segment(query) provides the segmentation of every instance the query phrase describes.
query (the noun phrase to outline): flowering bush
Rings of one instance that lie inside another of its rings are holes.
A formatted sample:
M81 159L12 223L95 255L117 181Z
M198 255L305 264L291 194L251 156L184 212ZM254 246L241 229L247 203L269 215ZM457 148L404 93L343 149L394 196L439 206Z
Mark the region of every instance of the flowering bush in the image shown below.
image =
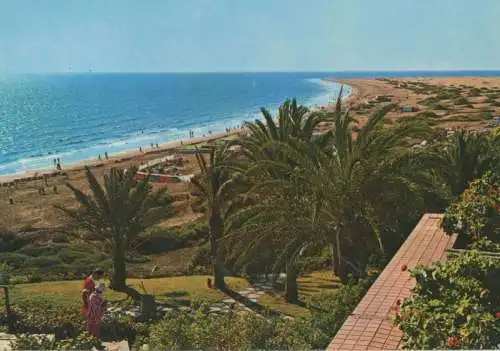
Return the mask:
M416 279L417 283L410 298L404 301L395 321L404 333L404 347L412 349L495 349L500 342L500 259L482 255L477 251L473 250L465 254L461 254L446 261L429 267L420 267L410 271L412 276Z
M488 172L481 178L470 183L469 188L465 190L460 199L449 206L442 221L442 225L445 231L450 234L457 233L461 236L467 237L470 243L472 243L484 237L488 238L494 242L500 242L500 181L499 177L491 172Z

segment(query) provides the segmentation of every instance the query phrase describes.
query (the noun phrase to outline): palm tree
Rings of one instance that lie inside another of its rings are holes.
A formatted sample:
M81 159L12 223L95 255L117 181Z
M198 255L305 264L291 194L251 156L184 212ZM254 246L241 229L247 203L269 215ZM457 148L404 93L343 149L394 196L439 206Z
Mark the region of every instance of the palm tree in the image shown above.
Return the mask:
M247 122L243 125L249 130L249 136L241 140L245 156L250 160L256 160L265 157L272 157L263 146L267 143L272 141L277 142L287 142L294 139L310 142L314 140L323 140L320 138L315 138L314 132L319 123L323 122L322 115L315 112L310 112L308 108L302 105L298 105L296 99L287 100L279 107L277 118L273 118L270 112L264 108L260 108L264 121L256 120L253 122Z
M440 145L440 149L429 155L430 165L437 169L449 187L453 196L458 197L468 186L469 182L480 177L489 169L497 167L498 156L493 152L496 142L493 136L489 139L484 135L465 130L460 130L454 134L450 142L446 144L444 148Z
M384 250L384 238L380 228L381 215L385 211L390 211L402 204L424 205L420 189L432 183L428 175L414 167L414 160L411 149L411 144L416 139L427 136L430 131L428 127L416 123L384 128L386 114L393 109L395 105L387 105L370 117L364 126L358 128L357 121L350 117L348 111L343 114L339 108L327 117L332 120L334 127L333 137L330 146L322 150L316 149L317 158L302 159L301 167L312 171L304 179L311 187L311 192L316 198L317 216L328 225L328 239L333 248L336 274L342 281L346 281L349 273L359 276L362 272L369 252Z
M301 188L291 182L260 179L247 193L250 198L250 202L242 206L227 219L225 242L230 248L235 267L240 267L251 262L263 252L268 253L265 262L272 273L286 272L285 300L290 303L299 303L297 278L299 273L298 265L299 261L305 250L321 243L313 239L311 223L311 212L307 213L311 208L311 204L303 201L308 199L300 194Z
M208 222L208 241L210 245L210 252L212 263L214 278L214 283L217 288L221 289L225 289L223 259L221 256L220 241L224 234L224 225L226 217L231 210L235 201L234 194L234 188L241 180L238 173L232 174L229 167L233 158L229 143L226 143L219 147L212 147L209 152L208 159L198 150L196 150L196 157L200 170L200 174L191 179L191 184L193 188L192 194L195 198L194 205L199 208L203 209Z
M294 158L285 158L278 145L291 145L296 141L307 143L323 144L327 138L314 136L314 132L317 126L322 120L322 115L310 112L305 106L300 106L294 99L285 101L280 107L275 120L265 108L261 109L265 122L257 121L244 124L251 134L239 142L243 149L243 157L246 162L240 169L244 169L245 177L255 185L247 189L247 201L229 220L226 236L231 243L231 248L239 264L251 261L256 254L264 249L274 251L273 270L287 269L287 281L285 295L286 300L294 303L298 301L297 270L298 257L309 244L310 229L305 227L311 222L304 219L304 208L300 204L303 198L296 191L301 187L293 182L293 175L271 165L284 164L291 167L296 164ZM300 212L297 216L293 215L294 210ZM273 191L279 189L278 193Z
M258 162L252 168L272 168L267 174L297 174L293 182L303 189L303 193L314 209L314 222L319 224L324 228L318 233L326 233L325 239L332 247L335 274L343 281L347 281L349 272L359 276L370 252L382 251L384 247L384 239L380 224L383 211L390 211L403 201L406 205L423 205L420 190L425 186L432 184L428 175L415 169L410 147L412 139L426 136L429 131L428 127L411 123L384 129L385 116L394 106L388 105L373 115L364 126L359 128L356 121L347 113L342 113L339 102L333 114L328 112L324 118L333 122L334 130L330 142L324 145L296 140L286 143L271 143L268 148L280 151L284 160L295 160L292 164L288 162L271 162L267 160Z
M86 178L91 192L88 194L68 183L67 185L74 195L79 205L76 209L56 206L61 210L75 223L93 234L92 240L98 240L103 244L103 248L112 255L113 271L111 281L111 289L124 292L135 298L139 297L138 292L126 285L126 261L127 253L139 234L146 228L165 218L172 202L172 197L166 193L166 189L152 193L149 188L148 179L136 183L134 178L138 168L134 166L126 170L112 168L109 174L105 174L101 185L88 166L85 171Z

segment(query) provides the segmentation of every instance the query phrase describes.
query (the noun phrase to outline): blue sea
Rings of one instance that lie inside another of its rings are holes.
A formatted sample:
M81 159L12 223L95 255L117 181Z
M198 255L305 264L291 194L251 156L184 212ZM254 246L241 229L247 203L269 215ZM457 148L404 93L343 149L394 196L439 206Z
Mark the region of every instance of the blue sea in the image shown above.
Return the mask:
M336 98L340 88L339 84L326 82L321 79L328 77L377 77L414 76L500 75L500 72L405 72L238 73L191 73L111 74L99 73L44 75L14 75L0 77L0 174L11 174L52 167L54 158L60 158L63 166L94 158L107 152L111 155L123 151L187 138L190 130L194 131L195 136L221 131L260 117L259 108L265 107L275 112L277 108L285 99L296 97L300 103L310 106L326 104Z

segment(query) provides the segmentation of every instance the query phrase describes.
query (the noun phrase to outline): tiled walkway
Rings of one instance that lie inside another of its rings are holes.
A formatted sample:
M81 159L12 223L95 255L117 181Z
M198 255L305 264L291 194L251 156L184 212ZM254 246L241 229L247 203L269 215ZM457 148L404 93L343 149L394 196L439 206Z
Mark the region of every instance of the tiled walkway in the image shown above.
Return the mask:
M446 255L446 250L452 247L457 236L449 236L438 226L443 215L437 214L425 214L396 254L392 259L353 312L347 319L329 346L327 350L393 350L401 347L402 333L397 326L394 326L392 321L397 309L398 299L401 303L405 297L409 297L412 289L415 285L415 281L410 276L408 270L420 265L424 265L444 259Z

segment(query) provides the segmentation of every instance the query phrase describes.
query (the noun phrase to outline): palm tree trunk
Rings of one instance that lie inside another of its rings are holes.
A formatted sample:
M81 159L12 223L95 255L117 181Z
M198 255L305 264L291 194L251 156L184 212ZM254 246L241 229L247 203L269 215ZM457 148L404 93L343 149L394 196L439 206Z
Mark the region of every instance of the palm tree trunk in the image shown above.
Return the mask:
M211 250L211 257L213 269L215 287L218 289L225 289L224 270L223 265L220 258L220 254L218 249L218 245L217 238L221 237L218 234L223 232L223 225L222 220L219 215L214 213L211 217L209 221L210 240Z
M286 279L285 294L285 298L286 302L291 303L298 303L298 283L297 285L298 271L296 265L292 263L289 263L286 268Z
M337 268L338 266L336 262L336 255L335 246L332 244L330 244L331 252L331 265L333 278L335 278L339 275L338 274Z
M336 231L335 236L335 254L336 252L335 259L335 264L334 268L335 270L335 274L340 280L344 284L348 282L348 273L347 268L345 262L346 261L342 259L342 255L340 239L340 233Z
M222 265L218 256L215 256L214 269L214 279L215 287L218 289L225 289L224 270L223 265Z
M125 250L121 248L116 248L113 252L113 272L111 280L110 288L116 291L124 293L135 300L140 300L141 294L136 290L126 285L126 273Z
M126 286L126 271L125 254L121 248L115 248L113 255L113 273L111 283L114 289L119 288Z

